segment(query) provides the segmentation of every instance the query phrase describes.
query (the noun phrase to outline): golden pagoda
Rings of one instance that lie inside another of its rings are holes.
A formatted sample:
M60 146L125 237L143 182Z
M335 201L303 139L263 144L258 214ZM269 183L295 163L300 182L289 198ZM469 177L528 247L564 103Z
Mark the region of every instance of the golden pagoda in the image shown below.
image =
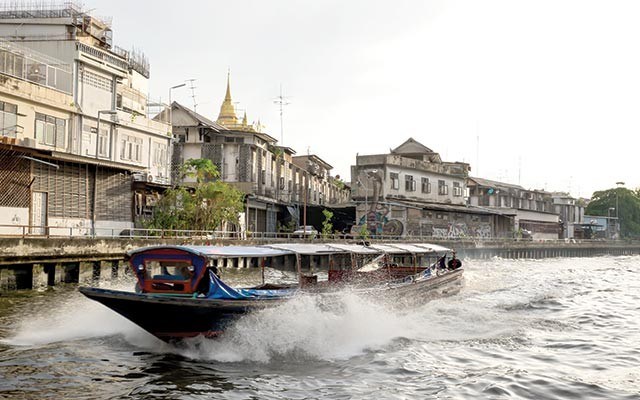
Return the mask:
M230 88L230 73L228 73L227 86L225 98L220 108L220 112L216 122L231 130L250 132L255 132L253 125L249 125L247 121L247 116L245 110L242 121L239 121L236 115L236 111L231 99Z
M230 73L228 73L227 86L225 98L220 108L220 112L217 121L217 123L229 128L232 128L238 125L238 121L232 101L230 91Z

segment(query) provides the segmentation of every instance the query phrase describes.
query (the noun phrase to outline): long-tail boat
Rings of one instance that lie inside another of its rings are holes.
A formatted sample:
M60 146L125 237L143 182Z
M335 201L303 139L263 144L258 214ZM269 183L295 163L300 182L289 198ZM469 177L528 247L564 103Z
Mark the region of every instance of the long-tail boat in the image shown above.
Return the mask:
M221 333L236 319L249 312L279 305L286 301L295 301L296 296L306 293L334 293L346 287L366 295L381 296L397 296L399 300L424 302L431 297L456 293L460 289L463 271L462 264L449 249L438 245L418 243L410 244L315 244L298 243L255 246L153 246L130 251L127 256L131 270L137 281L135 292L129 292L98 288L81 287L79 292L120 314L153 335L165 341L172 341L200 335L213 338ZM259 259L262 283L256 286L244 288L231 287L220 278L226 259ZM265 282L265 269L269 266L273 267L287 257L292 258L299 283L289 285ZM319 272L312 261L320 257L325 258L326 280L318 280Z

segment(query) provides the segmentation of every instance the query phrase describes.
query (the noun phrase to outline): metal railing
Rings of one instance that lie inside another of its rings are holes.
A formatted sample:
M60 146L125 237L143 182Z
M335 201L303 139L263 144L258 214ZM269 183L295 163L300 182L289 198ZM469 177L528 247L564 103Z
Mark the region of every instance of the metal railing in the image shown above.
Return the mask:
M110 228L96 228L80 226L63 227L59 226L7 225L0 225L0 237L19 238L88 238L111 239L158 239L231 240L274 241L341 241L348 240L377 242L382 241L391 242L395 241L410 242L443 242L474 243L478 245L493 243L515 244L538 243L547 245L558 244L600 243L620 241L601 239L529 239L502 237L471 236L451 237L424 235L373 235L365 236L341 233L325 235L317 233L303 235L285 232L251 232L196 230L180 230L114 227Z

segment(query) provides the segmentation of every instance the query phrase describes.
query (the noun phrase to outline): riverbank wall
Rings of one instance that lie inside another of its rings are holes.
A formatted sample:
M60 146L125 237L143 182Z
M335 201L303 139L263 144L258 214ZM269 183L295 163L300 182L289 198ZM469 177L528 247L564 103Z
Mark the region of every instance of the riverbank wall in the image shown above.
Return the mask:
M38 289L62 283L73 283L90 284L103 280L115 279L128 273L128 267L125 261L125 254L132 249L155 245L253 245L282 242L292 242L292 239L250 239L246 240L197 238L182 239L168 238L114 238L104 239L82 238L22 238L0 238L0 291L27 289ZM564 241L464 240L419 240L415 238L404 242L429 242L455 249L461 259L486 259L494 257L514 259L536 259L560 257L590 257L606 255L627 255L640 254L640 241ZM260 266L258 260L247 258L238 258L226 262L222 267L237 268L247 268ZM293 270L292 260L284 259L277 261L282 265L273 265ZM328 261L321 258L313 261L318 268L327 267ZM331 242L317 239L298 240L309 243L327 243Z

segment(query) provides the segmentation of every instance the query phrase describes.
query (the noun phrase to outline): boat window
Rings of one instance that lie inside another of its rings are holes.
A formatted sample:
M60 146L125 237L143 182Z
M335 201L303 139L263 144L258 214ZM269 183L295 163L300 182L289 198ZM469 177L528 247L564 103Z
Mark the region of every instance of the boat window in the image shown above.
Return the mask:
M176 280L190 280L193 275L193 267L190 262L184 261L170 261L148 260L146 263L146 275L147 279Z

